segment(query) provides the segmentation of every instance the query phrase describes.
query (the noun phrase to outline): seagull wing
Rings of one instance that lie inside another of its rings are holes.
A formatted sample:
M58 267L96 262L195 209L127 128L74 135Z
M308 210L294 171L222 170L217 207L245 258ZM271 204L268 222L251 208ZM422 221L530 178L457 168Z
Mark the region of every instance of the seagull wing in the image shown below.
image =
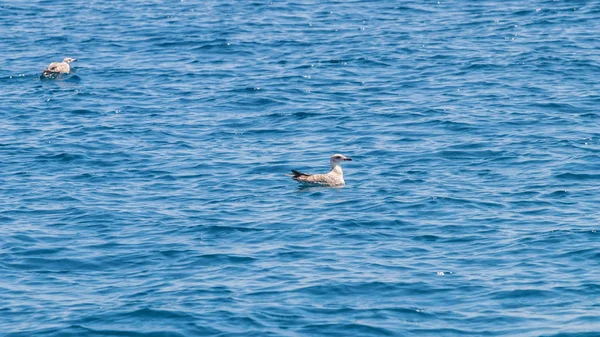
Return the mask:
M63 62L54 62L50 64L46 70L47 71L57 73L69 73L70 71L70 67L67 63Z
M46 70L52 72L58 72L60 67L60 64L57 62L53 62L48 66Z
M326 174L307 174L294 170L292 170L293 175L293 179L299 182L312 184L327 185L333 185L333 182L332 182L330 177Z

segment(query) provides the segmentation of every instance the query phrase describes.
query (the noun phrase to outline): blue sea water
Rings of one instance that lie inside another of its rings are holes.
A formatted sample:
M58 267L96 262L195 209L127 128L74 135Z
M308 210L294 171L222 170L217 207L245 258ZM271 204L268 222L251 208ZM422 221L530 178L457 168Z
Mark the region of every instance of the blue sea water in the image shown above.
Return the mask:
M11 1L0 3L0 336L562 336L583 337L600 336L600 110L600 4L596 1L107 1ZM314 173L327 172L332 153L342 153L355 159L344 165L346 186L339 188L303 188L285 175L292 169ZM75 56L74 73L52 81L38 77L48 63Z

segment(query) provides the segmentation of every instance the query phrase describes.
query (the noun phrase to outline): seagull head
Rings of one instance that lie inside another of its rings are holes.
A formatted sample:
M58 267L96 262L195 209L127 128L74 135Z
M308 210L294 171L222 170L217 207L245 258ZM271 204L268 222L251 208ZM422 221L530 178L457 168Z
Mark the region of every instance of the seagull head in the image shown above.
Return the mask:
M68 58L64 58L63 61L64 62L69 64L70 63L77 61L77 59L76 58L72 58L66 57Z
M352 159L341 154L335 154L331 156L330 161L332 167L340 164L344 161L352 161Z

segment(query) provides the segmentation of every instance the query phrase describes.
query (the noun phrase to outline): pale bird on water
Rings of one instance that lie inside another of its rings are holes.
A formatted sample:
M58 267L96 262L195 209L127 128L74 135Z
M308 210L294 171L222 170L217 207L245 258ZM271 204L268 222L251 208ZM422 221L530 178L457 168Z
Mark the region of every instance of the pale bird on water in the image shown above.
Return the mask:
M343 176L343 172L340 164L344 161L352 161L352 159L340 154L335 154L330 157L331 171L326 174L306 174L292 169L293 176L289 175L296 181L308 184L320 185L329 186L341 186L345 184Z
M77 61L77 59L75 58L71 58L67 57L61 62L52 62L43 72L42 76L45 77L52 77L65 73L70 73L71 70L70 63Z

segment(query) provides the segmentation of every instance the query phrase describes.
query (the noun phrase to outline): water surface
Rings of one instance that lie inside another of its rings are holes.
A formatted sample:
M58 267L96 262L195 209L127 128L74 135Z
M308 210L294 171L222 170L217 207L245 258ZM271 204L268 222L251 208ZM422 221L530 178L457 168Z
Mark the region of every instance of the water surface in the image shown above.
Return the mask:
M600 96L600 6L594 1L253 1L68 1L5 1L0 4L0 246L0 331L7 336L597 336L600 330L599 234ZM355 160L344 164L345 188L302 188L285 175L292 169L314 173L327 172L329 155L341 152ZM39 75L49 63L67 57L78 57L75 73L54 81L40 80Z

